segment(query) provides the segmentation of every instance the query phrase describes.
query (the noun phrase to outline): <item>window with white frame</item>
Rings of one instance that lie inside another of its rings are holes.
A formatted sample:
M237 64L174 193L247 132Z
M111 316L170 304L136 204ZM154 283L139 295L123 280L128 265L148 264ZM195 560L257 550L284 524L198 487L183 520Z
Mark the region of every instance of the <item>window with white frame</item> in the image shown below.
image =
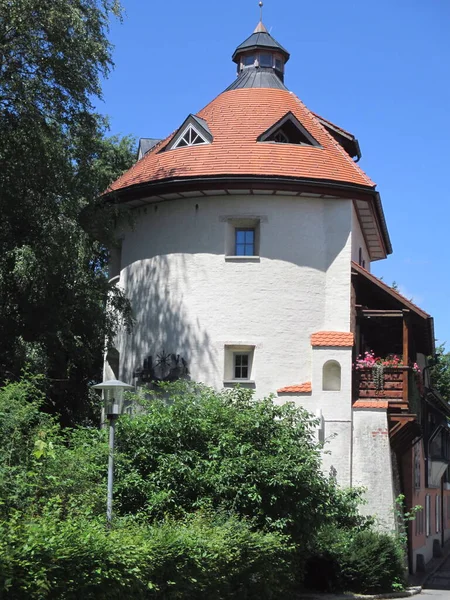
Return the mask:
M228 346L225 346L225 357L224 380L225 383L252 383L253 379L254 363L254 346L246 345L232 345Z
M208 142L191 124L183 133L180 138L173 147L174 148L190 146L203 144L207 144Z
M427 494L425 498L425 517L426 535L428 538L431 534L431 499L430 495Z

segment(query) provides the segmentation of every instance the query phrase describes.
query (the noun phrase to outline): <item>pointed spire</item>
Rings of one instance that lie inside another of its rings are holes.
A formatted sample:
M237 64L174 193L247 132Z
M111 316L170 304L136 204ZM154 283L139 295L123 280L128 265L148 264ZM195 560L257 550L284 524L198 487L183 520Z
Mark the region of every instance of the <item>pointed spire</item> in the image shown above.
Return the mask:
M260 20L255 30L254 29L254 33L268 33L268 29L264 26L263 21L263 7L264 5L262 1L259 2L260 12Z
M254 33L268 33L268 31L262 21L260 21L254 31Z

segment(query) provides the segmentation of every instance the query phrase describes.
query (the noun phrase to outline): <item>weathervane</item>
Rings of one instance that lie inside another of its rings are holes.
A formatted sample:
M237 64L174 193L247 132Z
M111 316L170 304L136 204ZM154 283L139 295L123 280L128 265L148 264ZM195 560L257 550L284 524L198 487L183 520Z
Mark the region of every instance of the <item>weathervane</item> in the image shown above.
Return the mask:
M260 12L260 20L262 23L263 17L263 7L264 5L262 1L259 2Z

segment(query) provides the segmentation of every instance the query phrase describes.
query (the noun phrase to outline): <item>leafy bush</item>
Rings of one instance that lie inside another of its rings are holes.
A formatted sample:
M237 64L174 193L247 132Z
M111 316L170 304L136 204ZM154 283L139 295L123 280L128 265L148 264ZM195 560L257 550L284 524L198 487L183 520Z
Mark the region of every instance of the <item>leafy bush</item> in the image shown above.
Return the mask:
M231 510L242 516L253 518L257 526L289 533L298 544L304 545L323 522L340 517L350 522L359 520L356 508L358 503L357 494L346 494L340 491L334 482L321 473L321 447L315 440L314 421L307 411L292 404L276 405L271 398L256 401L248 390L236 389L220 393L199 385L176 384L165 387L164 392L170 403L155 395L145 404L145 413L121 418L118 423L117 438L117 505L122 514L145 513L151 521L169 515L180 517L204 507Z
M0 525L0 598L19 600L78 600L113 600L117 598L166 600L185 599L267 599L279 597L288 589L291 577L289 572L291 548L285 538L279 534L252 531L248 524L233 517L217 519L206 516L197 516L185 522L173 522L147 527L120 520L109 533L100 521L80 518L61 521L56 511L34 520L24 520L24 515L17 514L11 521Z
M19 599L117 598L126 594L132 598L272 598L288 594L291 585L301 585L307 558L307 584L327 590L385 591L401 584L403 572L401 554L392 538L369 531L370 521L358 515L359 491L341 489L321 472L321 447L315 441L313 421L308 413L291 405L276 406L270 398L256 402L248 391L238 389L222 393L194 384L169 386L145 403L144 413L121 417L118 423L113 531L107 532L104 526L108 445L106 431L93 428L62 429L56 420L40 411L43 398L36 381L23 381L0 388L0 597ZM320 582L312 580L314 568L320 569Z
M7 518L11 511L28 509L34 514L39 514L52 499L58 499L68 510L96 514L103 513L106 500L106 470L108 449L105 431L94 428L62 429L54 418L40 411L44 399L37 379L23 380L0 387L0 517Z
M345 529L334 527L322 529L316 539L314 548L306 564L305 586L309 588L324 591L350 591L359 593L374 594L400 589L405 586L405 566L403 550L400 542L393 536L368 529Z

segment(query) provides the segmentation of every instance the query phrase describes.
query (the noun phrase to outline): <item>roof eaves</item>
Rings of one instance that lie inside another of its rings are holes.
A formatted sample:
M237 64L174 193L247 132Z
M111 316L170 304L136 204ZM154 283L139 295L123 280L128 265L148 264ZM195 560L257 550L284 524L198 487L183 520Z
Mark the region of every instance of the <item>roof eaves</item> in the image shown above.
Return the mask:
M385 245L386 253L387 255L392 254L393 250L388 230L383 208L380 193L374 189L374 196L375 206L381 226L381 229L383 237L383 241Z
M390 295L395 299L401 303L408 309L412 311L421 318L426 320L433 319L430 315L424 311L390 286L385 283L380 279L359 265L354 261L352 261L352 267L357 273L362 275L369 281Z
M434 388L426 388L426 392L427 392L425 396L428 402L430 402L430 395L435 405L438 404L441 409L450 417L450 406L437 390Z

